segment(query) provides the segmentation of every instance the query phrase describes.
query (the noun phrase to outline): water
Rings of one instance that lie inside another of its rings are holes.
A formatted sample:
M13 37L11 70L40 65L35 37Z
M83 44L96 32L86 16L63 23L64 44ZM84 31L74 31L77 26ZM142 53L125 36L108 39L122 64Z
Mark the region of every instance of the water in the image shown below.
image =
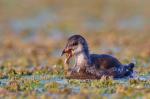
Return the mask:
M41 82L39 83L43 85L53 82L55 82L60 84L59 88L61 89L65 88L65 87L73 89L72 90L72 91L77 93L80 92L80 87L76 87L69 84L68 79L64 79L66 78L56 76L50 77L46 75L40 76L42 75L33 75L29 76L24 76L20 77L23 79L30 80L38 80ZM128 86L129 82L128 82L130 78L126 77L127 78L115 79L114 79L115 81L121 84ZM11 79L0 79L0 87L2 87L7 86L10 80ZM150 73L149 75L141 76L138 77L139 80L145 81L150 80ZM45 86L41 86L38 88L34 90L38 90L38 92L43 92L44 89L42 88ZM43 77L46 78L48 79L43 79Z
M32 33L30 34L35 34L35 35L40 32L45 33L43 32L50 34L57 34L57 33L61 35L62 33L71 32L76 32L75 27L71 27L70 25L65 26L65 23L67 23L67 21L65 22L64 23L64 28L60 27L59 24L61 25L63 20L64 21L65 21L64 17L63 16L59 16L58 13L57 13L53 11L49 8L50 9L45 9L40 12L35 16L29 17L27 17L23 19L19 18L21 19L15 18L9 19L8 23L10 28L12 29L13 33L17 34L21 33L26 30L30 31ZM129 18L122 19L118 19L116 23L114 23L114 27L115 26L122 30L123 29L135 30L140 31L138 30L143 30L144 28L147 24L145 17L144 17L141 15L135 15ZM85 20L81 21L80 24L81 25L80 27L88 31L94 32L92 31L98 32L106 28L110 27L109 24L109 23L103 21L102 19L98 18L88 17L90 18L86 17L85 16ZM2 24L0 24L0 31L5 31L5 27L3 30L4 25ZM65 31L65 28L67 28L67 31ZM73 24L72 22L71 24Z

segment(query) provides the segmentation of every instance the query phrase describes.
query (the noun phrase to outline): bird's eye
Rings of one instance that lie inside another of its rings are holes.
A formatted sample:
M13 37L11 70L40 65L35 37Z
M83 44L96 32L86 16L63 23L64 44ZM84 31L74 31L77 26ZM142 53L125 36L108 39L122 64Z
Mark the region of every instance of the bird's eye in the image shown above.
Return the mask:
M75 42L71 45L75 46L78 45L78 42Z

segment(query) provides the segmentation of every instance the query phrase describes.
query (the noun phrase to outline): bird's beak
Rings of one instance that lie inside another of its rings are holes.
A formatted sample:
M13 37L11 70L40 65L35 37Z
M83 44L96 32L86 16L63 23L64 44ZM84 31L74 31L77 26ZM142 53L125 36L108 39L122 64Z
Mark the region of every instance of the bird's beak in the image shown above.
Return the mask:
M70 54L72 50L72 47L68 46L68 43L63 50L61 54L61 56L62 56L67 53L68 54Z
M71 49L67 47L62 51L61 56L62 56L66 53L71 53L72 49Z
M67 53L67 47L68 49L67 45L66 45L61 54L62 57L65 53Z
M64 49L61 54L62 57L66 52L65 51L65 50L66 49Z
M65 47L61 54L62 57L64 54L69 52L69 50L67 46L66 49Z

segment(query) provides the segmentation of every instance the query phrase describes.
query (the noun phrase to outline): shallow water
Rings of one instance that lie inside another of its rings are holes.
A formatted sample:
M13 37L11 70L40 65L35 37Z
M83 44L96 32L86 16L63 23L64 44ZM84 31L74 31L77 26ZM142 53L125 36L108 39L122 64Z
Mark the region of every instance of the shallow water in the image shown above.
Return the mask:
M37 80L41 82L39 83L43 85L43 86L39 86L39 88L35 89L36 91L40 92L44 92L43 89L44 91L44 85L52 82L55 82L60 84L59 88L61 89L66 88L64 87L71 88L72 90L72 92L76 92L76 93L80 92L80 87L70 85L69 80L62 77L55 76L51 77L50 77L46 75L33 75L29 76L24 76L20 77L23 79L30 80ZM129 82L128 82L130 78L126 77L127 78L115 79L113 80L116 82L122 84L126 86L130 85L129 84ZM8 79L0 79L0 87L4 87L8 85L10 83L8 82L12 80ZM150 74L146 74L148 75L144 75L137 77L139 78L134 78L137 79L138 79L142 81L146 81L150 80ZM84 82L87 80L80 80L78 81ZM42 79L43 77L48 78L46 79Z

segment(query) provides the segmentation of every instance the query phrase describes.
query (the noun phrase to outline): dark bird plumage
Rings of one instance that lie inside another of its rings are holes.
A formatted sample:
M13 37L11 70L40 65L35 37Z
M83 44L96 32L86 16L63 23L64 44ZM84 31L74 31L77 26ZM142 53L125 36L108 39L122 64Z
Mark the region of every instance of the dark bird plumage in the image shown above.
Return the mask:
M69 61L72 56L75 56L75 66L72 68L68 70L67 76L68 78L83 79L98 79L102 77L103 76L111 76L115 78L120 78L124 77L129 76L133 73L134 64L133 63L127 64L129 65L124 65L119 62L116 58L110 55L104 54L90 54L89 51L87 41L80 35L74 35L69 38L65 48L62 53L62 55L66 53L68 56L65 62L67 64L69 64Z

